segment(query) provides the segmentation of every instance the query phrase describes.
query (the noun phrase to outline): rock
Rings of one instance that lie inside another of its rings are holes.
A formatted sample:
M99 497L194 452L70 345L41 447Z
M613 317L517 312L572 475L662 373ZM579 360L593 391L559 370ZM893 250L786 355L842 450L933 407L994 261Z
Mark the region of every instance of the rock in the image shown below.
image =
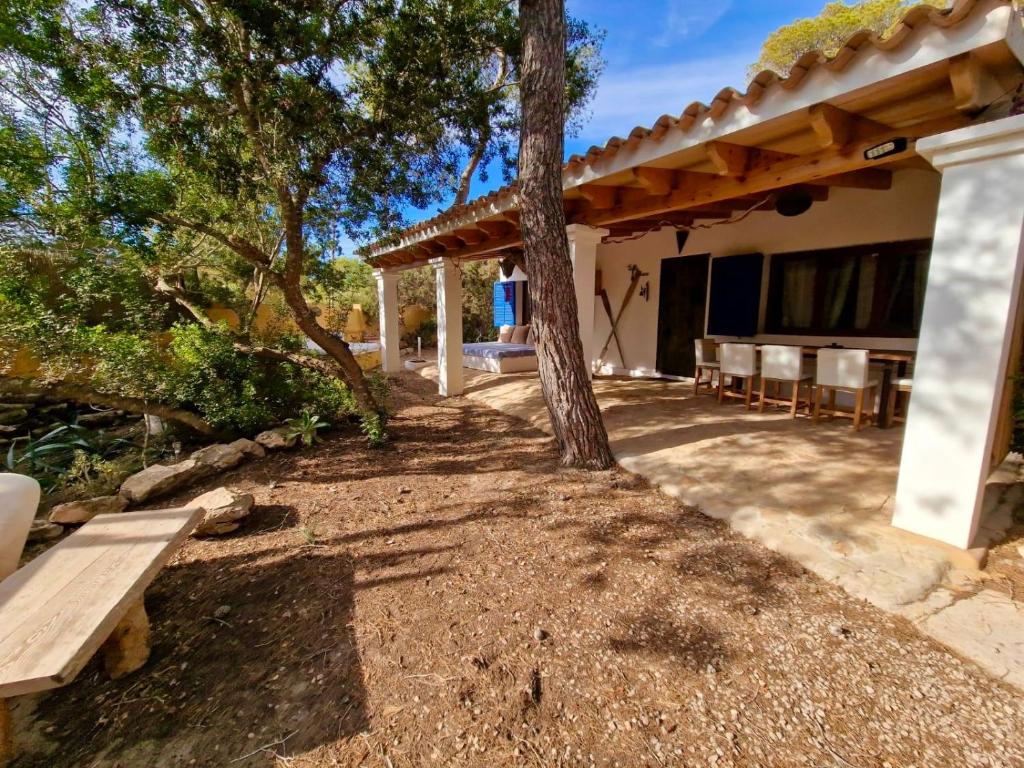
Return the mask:
M67 524L79 524L87 522L98 514L123 512L129 501L122 495L110 495L90 499L59 504L52 509L49 515L50 523Z
M234 443L230 444L214 444L193 452L190 458L202 465L208 466L214 471L221 472L236 467L246 459L246 455L240 447Z
M27 542L31 543L47 541L60 537L63 533L63 526L48 521L40 518L33 521L27 537Z
M249 515L254 503L253 494L239 493L225 487L221 487L193 499L188 506L201 507L207 512L194 531L193 536L221 535L232 532L240 527L242 521Z
M248 457L252 459L263 458L266 454L264 447L255 441L244 438L241 438L229 444L229 447L235 447Z
M91 428L96 428L113 425L117 422L122 412L110 410L79 414L77 421L79 425Z
M846 627L837 623L833 623L828 626L828 631L833 635L841 638L850 636L853 633Z
M534 639L539 642L543 642L545 640L549 637L549 633L545 630L543 628L537 627L534 632Z
M274 429L262 432L255 437L255 441L264 448L270 450L274 450L293 447L296 443L298 436L289 434L289 430L283 427L279 427Z
M16 409L12 409L0 411L0 424L10 425L18 423L28 417L28 411L22 408L18 408Z
M220 605L215 609L214 614L214 618L220 619L224 619L230 614L231 610L231 606L227 605Z
M192 459L188 459L173 465L155 464L127 478L121 485L120 494L135 503L187 486L213 472L210 466Z

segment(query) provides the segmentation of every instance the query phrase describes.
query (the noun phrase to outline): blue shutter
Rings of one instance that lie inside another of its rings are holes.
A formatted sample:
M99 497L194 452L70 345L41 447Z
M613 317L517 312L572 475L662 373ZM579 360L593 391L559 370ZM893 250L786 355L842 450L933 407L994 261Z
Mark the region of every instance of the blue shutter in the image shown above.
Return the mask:
M515 294L515 282L495 282L493 295L494 299L494 328L503 325L515 325L516 319Z

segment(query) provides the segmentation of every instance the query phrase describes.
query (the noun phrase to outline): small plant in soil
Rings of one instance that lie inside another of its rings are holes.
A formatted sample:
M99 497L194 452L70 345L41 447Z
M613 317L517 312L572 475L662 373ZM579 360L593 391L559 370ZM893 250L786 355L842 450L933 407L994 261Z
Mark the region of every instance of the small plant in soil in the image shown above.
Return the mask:
M305 446L313 446L317 441L317 432L321 429L329 427L329 423L320 419L319 415L305 410L300 416L287 421L288 433L289 438L294 437L298 437Z

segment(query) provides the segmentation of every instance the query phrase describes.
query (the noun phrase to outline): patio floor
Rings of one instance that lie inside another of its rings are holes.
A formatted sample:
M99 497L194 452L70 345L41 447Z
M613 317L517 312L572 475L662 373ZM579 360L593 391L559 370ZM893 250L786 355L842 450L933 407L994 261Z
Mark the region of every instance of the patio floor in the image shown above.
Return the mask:
M855 434L846 419L813 424L806 415L792 419L785 410L747 411L740 400L719 405L711 395L693 396L692 385L686 382L595 376L594 386L616 458L623 467L642 475L668 493L712 516L727 521L733 528L880 607L916 615L915 606L943 582L970 579L977 566L971 555L941 543L901 531L890 525L903 428L882 429L868 426ZM465 368L466 396L521 418L546 431L550 431L536 373L498 375ZM436 381L437 366L429 365L419 373Z
M890 526L903 430L868 427L855 433L846 419L813 424L807 415L792 419L785 410L747 411L740 400L722 404L706 393L694 397L690 382L595 376L594 386L615 456L622 467L642 475L665 492L715 518L726 521L734 530L793 560L852 595L913 621L922 631L980 664L995 676L1024 689L1024 604L985 585L988 575L977 567L985 548L967 552ZM527 421L550 434L550 426L536 373L502 375L465 369L465 396ZM985 545L1000 541L1011 524L1013 510L1024 504L1024 464L1013 454L988 480L982 525L976 540ZM437 366L432 362L418 373L436 382Z

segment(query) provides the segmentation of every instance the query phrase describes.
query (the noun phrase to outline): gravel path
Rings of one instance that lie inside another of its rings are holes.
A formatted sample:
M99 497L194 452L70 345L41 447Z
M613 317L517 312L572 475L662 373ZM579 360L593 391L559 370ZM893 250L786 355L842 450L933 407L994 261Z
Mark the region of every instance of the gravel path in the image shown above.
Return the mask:
M910 624L857 601L793 564L619 471L591 474L560 470L549 438L519 422L466 400L436 401L430 383L411 375L396 394L395 444L385 451L367 450L357 435L337 435L320 447L270 457L228 475L230 486L255 493L259 509L242 532L219 540L192 540L155 584L149 602L157 645L149 667L125 680L107 682L93 666L68 688L15 707L29 753L15 765L152 766L205 765L374 766L803 766L851 768L1024 765L1024 697L915 631Z

